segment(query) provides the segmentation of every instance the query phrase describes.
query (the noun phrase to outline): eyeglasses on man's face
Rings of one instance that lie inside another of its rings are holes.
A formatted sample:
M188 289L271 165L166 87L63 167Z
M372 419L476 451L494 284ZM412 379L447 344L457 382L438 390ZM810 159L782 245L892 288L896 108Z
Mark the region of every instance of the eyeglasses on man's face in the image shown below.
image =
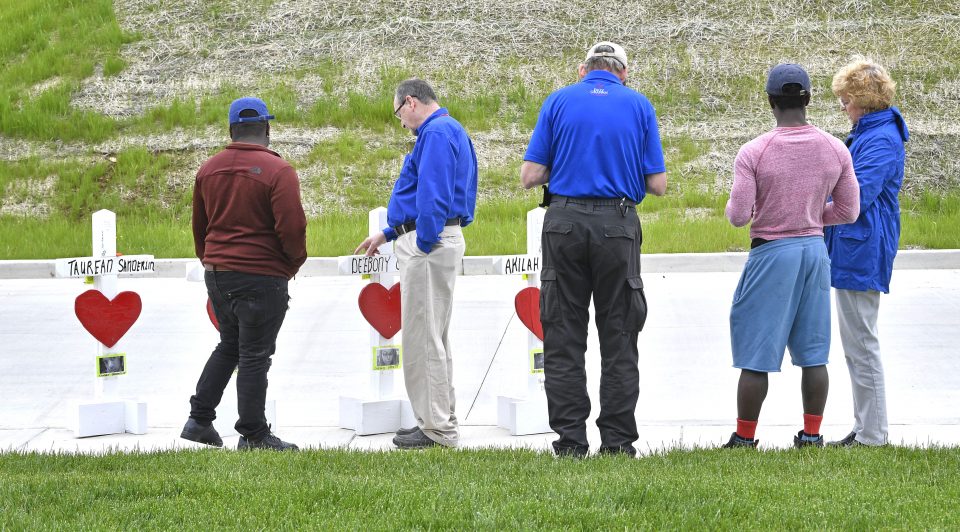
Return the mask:
M398 120L400 117L400 111L408 102L408 101L405 97L404 100L394 111L394 115Z

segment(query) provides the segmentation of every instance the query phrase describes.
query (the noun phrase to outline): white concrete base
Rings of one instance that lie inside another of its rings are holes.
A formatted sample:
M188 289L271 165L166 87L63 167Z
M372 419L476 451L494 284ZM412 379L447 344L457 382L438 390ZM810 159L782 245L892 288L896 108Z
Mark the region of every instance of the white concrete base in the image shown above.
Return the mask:
M221 437L228 437L238 435L235 426L239 418L235 394L232 401L226 401L222 400L216 411L216 418L213 422L213 426ZM268 399L265 403L265 414L268 424L272 427L271 429L275 434L277 430L276 413L276 401Z
M504 396L498 396L497 405L497 425L508 430L512 436L549 433L553 431L549 425L547 406L545 397L527 399Z
M404 399L368 400L351 397L341 396L339 400L339 427L356 431L357 435L367 435L394 432L403 427L411 427L416 425L416 419L409 401Z
M147 403L134 400L114 400L110 401L85 402L78 404L77 413L74 425L74 433L77 438L128 433L140 435L147 433Z

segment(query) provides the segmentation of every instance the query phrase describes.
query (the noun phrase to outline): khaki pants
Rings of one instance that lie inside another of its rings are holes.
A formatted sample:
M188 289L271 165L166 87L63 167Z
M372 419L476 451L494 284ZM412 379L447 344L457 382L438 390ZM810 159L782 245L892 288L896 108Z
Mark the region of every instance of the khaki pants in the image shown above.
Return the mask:
M455 413L455 402L452 367L452 353L449 341L449 329L452 315L453 295L457 272L465 251L465 244L460 226L448 226L440 233L440 240L427 255L416 246L416 232L407 233L399 237L395 243L395 250L400 266L403 366L406 389L419 426L425 435L443 446L456 446L459 436L458 423Z
M884 375L877 332L877 324L880 293L875 291L861 291L839 289L835 290L840 336L851 380L855 421L853 431L858 442L869 445L882 445L888 443L888 427Z

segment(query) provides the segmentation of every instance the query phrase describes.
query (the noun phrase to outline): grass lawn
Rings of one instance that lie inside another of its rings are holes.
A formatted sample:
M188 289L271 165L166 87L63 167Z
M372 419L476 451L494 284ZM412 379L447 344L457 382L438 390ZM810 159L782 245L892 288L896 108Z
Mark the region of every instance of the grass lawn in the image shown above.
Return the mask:
M308 451L292 454L261 452L188 451L94 456L0 453L0 529L341 529L364 530L414 529L493 530L532 529L957 529L960 524L956 503L960 498L960 448L888 448L769 451L721 450L672 451L636 459L600 457L578 461L522 450L443 450L373 453L338 450Z
M726 197L719 196L710 200L714 205L702 206L702 198L649 198L640 206L643 233L642 253L747 251L749 244L749 229L732 227L722 213ZM86 255L90 253L91 223L89 217L72 221L60 218L46 220L15 217L0 217L0 259L50 259ZM143 210L138 214L135 207L125 206L117 199L118 250L125 254L152 254L159 258L194 257L194 250L189 215L183 206L179 217L172 211ZM960 194L941 196L929 194L919 198L902 197L902 227L901 248L922 249L960 249ZM468 255L508 255L526 252L526 212L540 200L531 198L489 202L478 207L475 223L465 229ZM365 236L368 221L366 213L333 213L308 219L308 254L313 257L348 256Z

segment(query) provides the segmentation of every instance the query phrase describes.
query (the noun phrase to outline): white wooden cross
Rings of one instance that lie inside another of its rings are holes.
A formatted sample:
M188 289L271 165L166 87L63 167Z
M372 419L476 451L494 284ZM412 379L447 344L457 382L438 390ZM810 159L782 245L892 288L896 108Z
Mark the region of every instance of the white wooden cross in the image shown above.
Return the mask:
M355 430L360 435L394 432L401 427L412 427L416 422L409 401L396 395L395 385L399 367L395 368L377 367L378 354L386 350L402 357L400 337L402 330L390 339L384 338L372 325L370 329L369 388L365 397L341 396L339 404L339 427ZM379 254L372 257L354 256L338 257L338 267L340 275L368 275L371 283L379 283L388 291L395 283L399 269L392 242L387 242L379 248ZM387 225L387 208L379 207L369 212L368 227L370 236L380 231Z
M548 421L542 364L543 358L543 343L534 333L527 330L527 351L523 357L514 357L511 367L526 374L526 392L519 397L513 396L498 396L498 426L507 429L511 435L520 435L546 433L551 432ZM545 209L537 208L527 212L527 254L501 257L496 268L501 275L523 275L527 282L527 286L539 288L542 265L542 255L541 240Z
M92 256L58 259L55 263L55 277L67 278L92 277L94 289L102 293L105 298L112 301L118 295L117 282L118 275L138 275L155 273L155 263L153 255L135 255L118 257L116 251L116 214L108 210L100 210L92 215ZM97 340L96 353L91 365L94 370L94 402L81 402L78 406L75 427L76 437L82 437L129 432L143 435L146 431L146 402L119 398L119 380L121 375L100 375L100 358L106 357L126 364L125 353L120 352L116 344L110 348Z

